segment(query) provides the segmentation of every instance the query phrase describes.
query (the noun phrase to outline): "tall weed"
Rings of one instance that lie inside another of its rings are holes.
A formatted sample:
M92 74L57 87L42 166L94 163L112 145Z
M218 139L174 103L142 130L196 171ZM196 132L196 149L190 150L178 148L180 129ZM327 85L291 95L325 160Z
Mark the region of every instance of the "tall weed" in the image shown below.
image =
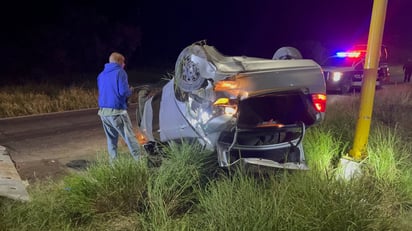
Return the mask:
M190 212L197 201L199 189L202 187L202 182L206 182L210 176L216 169L216 161L209 151L205 150L198 144L191 144L187 142L180 144L173 142L166 146L163 150L165 157L160 167L154 170L150 176L148 188L148 196L146 204L148 208L148 215L145 219L147 222L147 229L152 230L169 230L174 224L173 219L184 219L185 214Z

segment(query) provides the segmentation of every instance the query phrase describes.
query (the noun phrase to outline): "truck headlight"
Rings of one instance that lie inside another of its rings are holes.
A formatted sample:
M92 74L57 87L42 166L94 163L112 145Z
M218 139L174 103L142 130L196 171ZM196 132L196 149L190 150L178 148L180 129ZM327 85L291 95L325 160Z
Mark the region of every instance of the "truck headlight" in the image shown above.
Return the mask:
M340 81L342 77L342 72L333 72L332 79L334 82Z

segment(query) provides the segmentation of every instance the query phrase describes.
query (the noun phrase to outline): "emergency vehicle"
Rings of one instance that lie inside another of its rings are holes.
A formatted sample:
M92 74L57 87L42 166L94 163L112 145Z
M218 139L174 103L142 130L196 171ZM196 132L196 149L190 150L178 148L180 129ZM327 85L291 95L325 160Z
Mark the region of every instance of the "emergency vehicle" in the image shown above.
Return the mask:
M338 52L334 55L327 58L321 65L323 70L327 91L336 91L342 94L348 93L352 89L359 89L362 85L364 73L364 69L366 49L366 45L357 45L353 50ZM376 82L376 87L381 87L383 83L389 81L389 69L387 61L388 54L385 46L382 46L378 70L378 74Z

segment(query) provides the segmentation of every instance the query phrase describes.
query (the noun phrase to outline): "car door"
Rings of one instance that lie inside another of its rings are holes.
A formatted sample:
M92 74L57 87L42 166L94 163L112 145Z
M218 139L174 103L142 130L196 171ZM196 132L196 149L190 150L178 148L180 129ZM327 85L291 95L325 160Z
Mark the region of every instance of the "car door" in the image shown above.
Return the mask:
M354 63L353 74L353 86L358 87L360 87L362 84L363 79L364 75L364 61L363 59Z

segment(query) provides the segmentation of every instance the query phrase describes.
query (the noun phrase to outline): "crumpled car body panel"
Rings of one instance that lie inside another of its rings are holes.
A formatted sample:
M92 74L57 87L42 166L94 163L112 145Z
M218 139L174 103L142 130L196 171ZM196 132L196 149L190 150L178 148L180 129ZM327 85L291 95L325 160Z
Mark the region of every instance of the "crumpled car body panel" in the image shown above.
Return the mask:
M287 60L277 60L243 56L224 56L213 47L205 44L194 43L183 50L178 57L175 68L175 76L164 85L159 93L146 99L142 112L140 126L148 141L165 143L170 141L182 139L195 139L208 149L216 151L220 167L227 167L237 163L292 169L307 169L302 142L306 129L322 121L324 117L326 101L326 93L323 73L319 65L312 60L305 59ZM321 101L314 101L320 97Z

